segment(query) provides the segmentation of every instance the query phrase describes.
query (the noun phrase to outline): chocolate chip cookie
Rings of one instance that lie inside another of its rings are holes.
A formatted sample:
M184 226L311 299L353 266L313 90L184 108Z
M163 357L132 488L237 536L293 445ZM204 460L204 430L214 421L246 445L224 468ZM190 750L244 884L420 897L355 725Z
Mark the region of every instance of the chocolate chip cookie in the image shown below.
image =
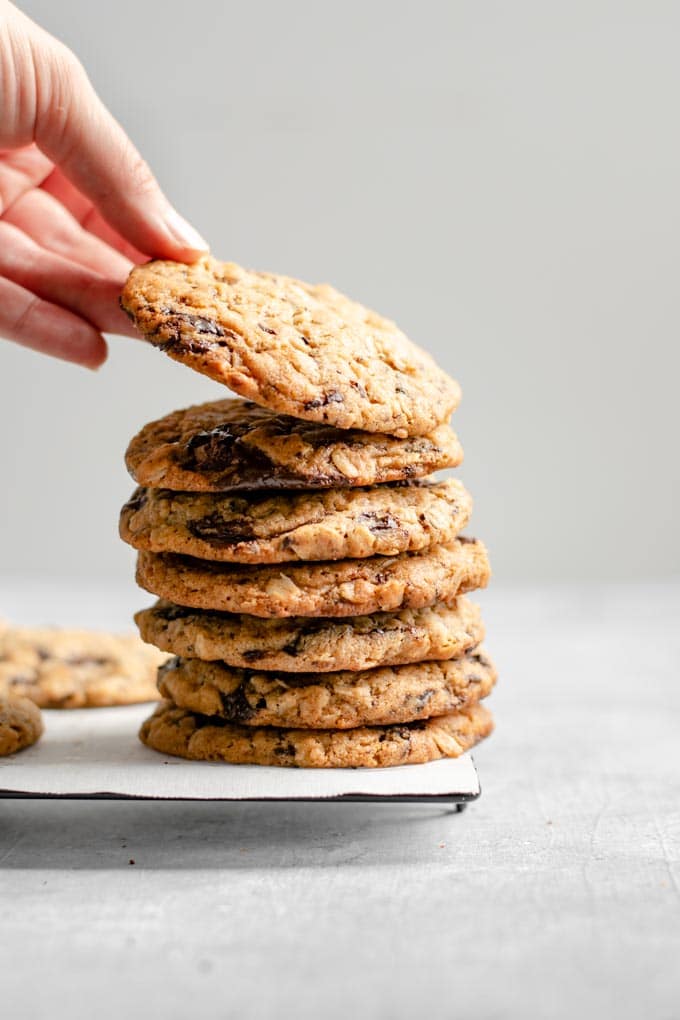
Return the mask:
M10 698L0 697L0 756L10 755L35 743L43 733L42 715L38 707L31 701L25 698L17 697Z
M137 636L54 628L13 627L0 625L0 697L19 695L27 698L43 708L68 708L97 707L157 700L156 679L157 668L167 659L167 655L140 640Z
M144 336L172 358L228 386L238 394L275 411L308 421L401 436L426 435L448 418L460 400L460 387L423 351L410 341L392 322L354 302L327 285L310 285L284 276L250 271L206 256L191 265L156 260L133 268L121 296L121 305Z
M490 712L482 704L475 704L456 712L423 721L392 726L363 727L346 730L279 729L271 727L250 727L233 724L219 718L198 715L164 701L141 727L140 738L146 745L164 754L199 760L271 766L308 767L314 768L381 767L421 763L445 757L458 757L492 732L493 722Z
M166 489L137 489L120 514L120 538L138 549L160 552L175 552L215 561L263 564L291 561L314 561L401 554L449 542L467 525L473 502L461 482L451 479L437 483L416 483L356 489L337 489L289 494L215 494L175 493Z
M237 669L215 662L204 662L199 659L172 659L159 669L158 688L162 696L181 708L248 726L269 726L316 729L339 729L410 722L456 711L487 696L496 681L496 670L483 649L475 648L461 658L357 671L346 671L323 674L266 672Z
M365 670L373 667L452 658L463 654L483 640L484 630L478 606L461 596L450 606L440 603L424 608L338 619L299 617L265 619L252 616L196 610L160 600L154 606L137 613L135 617L143 639L174 655L212 661L223 661L232 666L289 672L328 672L342 670Z
M402 438L320 425L273 413L246 400L225 399L178 410L144 426L130 443L125 457L129 472L140 485L183 491L226 491L261 489L299 489L362 486L424 477L436 470L461 464L464 452L449 425L441 425L426 436Z
M365 559L256 567L216 563L170 553L139 552L137 564L137 583L154 594L183 606L249 614L264 617L312 616L341 617L427 606L439 601L449 601L458 595L486 585L490 572L486 549L479 540L458 537L449 545L393 557L378 556Z

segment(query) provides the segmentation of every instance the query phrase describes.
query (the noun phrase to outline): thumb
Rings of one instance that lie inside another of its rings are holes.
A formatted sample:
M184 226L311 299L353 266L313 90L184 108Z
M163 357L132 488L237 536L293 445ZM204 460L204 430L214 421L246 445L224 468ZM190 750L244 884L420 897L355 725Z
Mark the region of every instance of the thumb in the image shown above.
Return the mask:
M139 250L155 257L190 261L209 249L207 243L173 208L165 197L149 168L118 123L97 96L82 66L69 50L38 29L31 41L37 86L36 103L35 139L39 147L94 204L112 227Z

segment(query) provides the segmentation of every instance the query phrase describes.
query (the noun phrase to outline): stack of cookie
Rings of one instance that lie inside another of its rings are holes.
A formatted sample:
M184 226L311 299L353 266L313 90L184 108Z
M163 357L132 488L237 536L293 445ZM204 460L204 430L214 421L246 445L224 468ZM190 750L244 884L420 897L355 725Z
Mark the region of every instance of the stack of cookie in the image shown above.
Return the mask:
M127 466L139 486L121 513L121 536L138 550L137 582L161 599L136 617L143 639L176 656L159 669L159 689L165 700L142 728L141 740L159 751L195 759L304 767L389 766L457 756L491 731L491 716L480 702L492 689L496 671L480 645L483 629L478 610L463 594L486 584L490 569L483 544L460 535L471 514L471 499L459 480L431 480L431 472L460 464L463 452L447 421L459 398L459 387L391 323L327 288L244 270L206 258L190 267L159 261L133 270L121 302L146 337L176 359L222 382L247 399L225 399L175 412L144 427L127 448Z

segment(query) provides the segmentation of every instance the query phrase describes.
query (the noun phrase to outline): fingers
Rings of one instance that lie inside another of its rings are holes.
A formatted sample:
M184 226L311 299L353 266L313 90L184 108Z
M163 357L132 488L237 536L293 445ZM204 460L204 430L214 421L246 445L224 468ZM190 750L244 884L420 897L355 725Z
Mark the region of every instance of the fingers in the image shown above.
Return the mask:
M16 227L6 222L0 222L0 275L46 302L57 305L87 320L100 332L136 335L134 328L119 306L118 297L124 277L112 280L52 252L43 249Z
M139 263L148 260L149 256L135 247L107 222L89 199L72 184L59 168L54 168L52 172L42 183L41 190L53 196L89 234L93 234L124 255L132 262Z
M139 250L154 256L189 261L208 249L206 242L169 204L150 170L121 128L96 95L83 69L70 52L51 39L46 47L42 33L31 40L34 47L33 61L38 82L35 133L35 139L40 148L95 205L107 221Z
M13 225L37 242L41 247L119 283L123 284L133 264L131 260L83 228L56 198L39 188L26 193L13 204L4 217L4 221Z
M17 150L0 152L0 215L6 211L21 195L40 184L51 174L53 168L51 162L34 144Z
M0 334L29 348L94 369L106 359L106 343L98 331L89 323L68 311L42 300L17 284L5 279L0 279Z

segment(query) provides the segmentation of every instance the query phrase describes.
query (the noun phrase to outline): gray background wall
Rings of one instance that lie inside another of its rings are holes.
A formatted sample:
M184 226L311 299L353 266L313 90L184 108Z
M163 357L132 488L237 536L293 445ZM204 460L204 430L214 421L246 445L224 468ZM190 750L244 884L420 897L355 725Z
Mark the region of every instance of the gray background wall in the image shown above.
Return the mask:
M461 474L477 499L474 531L489 541L497 576L506 580L664 577L680 570L680 542L676 525L680 473L678 453L678 263L680 227L680 143L678 133L680 7L675 3L575 2L273 2L25 0L24 9L77 50L103 97L146 155L173 200L226 258L315 280L327 280L394 318L463 382L464 401L455 421L468 455ZM116 538L117 509L132 487L121 463L126 441L142 423L175 407L218 396L219 389L137 341L112 339L110 361L96 375L1 344L0 465L4 484L0 510L0 560L4 572L128 579L132 557Z

